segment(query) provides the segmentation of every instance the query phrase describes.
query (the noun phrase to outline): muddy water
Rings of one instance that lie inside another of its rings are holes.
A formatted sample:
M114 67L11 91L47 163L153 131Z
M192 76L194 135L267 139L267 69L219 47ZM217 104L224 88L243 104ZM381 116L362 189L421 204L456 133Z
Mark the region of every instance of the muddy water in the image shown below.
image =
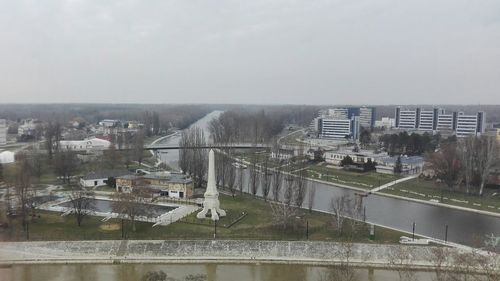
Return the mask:
M343 280L334 273L340 273L332 268L315 266L264 264L259 265L251 264L182 264L178 265L140 264L102 265L90 264L80 264L76 265L22 265L0 268L0 281L90 281L100 280L107 281L140 281L143 276L151 271L162 271L175 280L185 280L185 276L200 274L205 275L207 281L265 281L269 280L278 281L316 281ZM361 269L354 269L354 281L383 281L400 280L399 272L379 269ZM413 280L429 281L433 280L434 274L430 272L411 272Z

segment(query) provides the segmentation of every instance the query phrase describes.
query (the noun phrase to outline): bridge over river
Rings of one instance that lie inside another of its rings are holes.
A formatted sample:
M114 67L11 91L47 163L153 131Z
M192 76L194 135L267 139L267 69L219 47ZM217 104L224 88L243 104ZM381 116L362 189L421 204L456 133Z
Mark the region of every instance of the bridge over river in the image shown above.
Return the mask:
M248 149L257 148L261 149L264 148L268 148L271 146L264 144L260 144L240 143L234 143L230 144L209 144L202 146L185 146L183 147L179 145L173 145L157 144L144 147L144 150L151 150L155 151L160 150L167 150L190 149Z

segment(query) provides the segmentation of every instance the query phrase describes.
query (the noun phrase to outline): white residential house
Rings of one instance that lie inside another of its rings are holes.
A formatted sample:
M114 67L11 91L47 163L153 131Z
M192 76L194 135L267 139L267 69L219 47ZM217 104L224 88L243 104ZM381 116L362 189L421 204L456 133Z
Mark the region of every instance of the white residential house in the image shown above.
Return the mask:
M368 162L370 160L373 162L377 162L379 158L386 157L387 153L383 152L379 153L375 153L371 151L363 150L356 152L345 149L347 150L326 151L323 155L325 162L330 164L339 165L344 158L348 156L352 159L354 163L361 164Z
M417 156L401 156L402 170L400 175L408 175L419 174L423 172L424 166L424 161L423 157ZM390 157L389 156L378 159L376 169L378 173L390 174L394 174L394 168L396 164L398 156L394 156Z
M106 185L109 178L114 177L114 178L123 176L129 174L129 172L127 171L103 171L99 172L96 172L90 173L80 178L80 185L83 187L95 187L104 186Z
M109 141L97 138L93 138L91 139L82 140L60 141L59 144L59 148L62 150L70 150L80 152L89 152L89 153L101 151L109 149L111 145Z
M285 160L290 159L295 156L297 156L299 155L299 151L294 149L279 148L278 150L273 150L271 153L271 158L281 160Z

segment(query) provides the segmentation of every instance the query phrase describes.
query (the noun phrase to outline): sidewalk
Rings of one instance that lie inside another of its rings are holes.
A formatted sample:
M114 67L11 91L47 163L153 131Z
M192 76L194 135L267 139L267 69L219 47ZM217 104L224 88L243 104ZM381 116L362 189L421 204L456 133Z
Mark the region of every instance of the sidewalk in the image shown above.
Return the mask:
M370 189L370 193L374 193L384 189L386 188L402 182L410 180L418 177L419 175L417 174L415 175L414 175L399 179L388 183L380 186L371 190Z

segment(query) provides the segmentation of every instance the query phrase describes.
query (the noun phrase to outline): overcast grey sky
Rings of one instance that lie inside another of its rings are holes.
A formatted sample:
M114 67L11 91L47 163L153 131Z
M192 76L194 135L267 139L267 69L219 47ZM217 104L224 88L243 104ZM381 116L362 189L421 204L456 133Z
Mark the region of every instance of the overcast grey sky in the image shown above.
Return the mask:
M273 1L251 0L230 1L226 0L98 1L79 0L51 1L0 0L0 102L75 102L210 103L379 104L442 103L500 104L500 1L464 0L337 0Z

